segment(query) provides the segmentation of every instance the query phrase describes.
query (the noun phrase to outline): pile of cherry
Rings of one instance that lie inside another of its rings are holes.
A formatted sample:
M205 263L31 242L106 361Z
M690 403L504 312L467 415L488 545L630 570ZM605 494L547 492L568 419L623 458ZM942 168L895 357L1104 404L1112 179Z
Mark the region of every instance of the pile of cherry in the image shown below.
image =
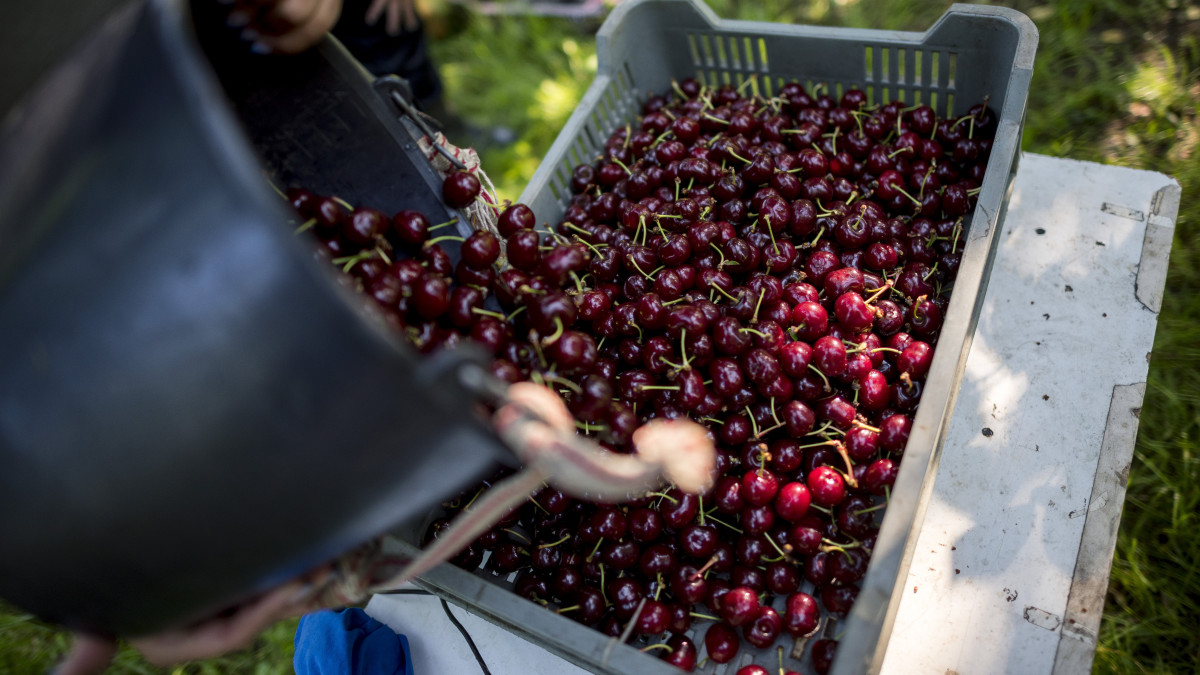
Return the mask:
M809 653L816 673L827 672L837 645L826 618L845 616L857 596L922 391L963 245L963 219L972 209L990 149L996 119L984 102L959 118L940 118L928 106L868 105L862 91L850 89L838 100L791 83L770 99L678 82L673 97L651 97L639 121L611 134L601 158L573 170L571 202L553 232L535 230L536 219L526 205L511 204L498 216L499 237L481 229L465 239L443 234L419 212L385 214L293 189L288 196L332 259L415 346L426 352L471 340L493 355L492 371L503 380L544 382L563 396L583 433L616 452L629 452L632 431L649 418L689 416L710 428L719 449L716 485L702 496L669 487L618 506L593 505L547 487L458 556L455 564L514 576L516 593L610 635L639 636L638 644L687 671L701 658L725 664L746 644L765 649L782 637L812 638ZM479 191L469 174L452 174L444 198L453 207L469 202ZM448 506L449 518L478 494L472 490ZM767 674L764 665L740 667L737 675Z

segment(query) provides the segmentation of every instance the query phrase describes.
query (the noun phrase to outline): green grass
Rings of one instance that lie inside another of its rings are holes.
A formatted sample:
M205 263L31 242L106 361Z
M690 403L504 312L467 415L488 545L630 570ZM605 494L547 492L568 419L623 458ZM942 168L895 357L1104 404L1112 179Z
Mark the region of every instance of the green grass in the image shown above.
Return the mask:
M1200 99L1200 8L1183 0L1056 0L1006 3L1029 14L1041 31L1024 141L1026 151L1159 171L1176 177L1184 189L1125 507L1095 665L1095 673L1198 673L1200 617L1194 599L1200 597L1200 577L1193 562L1200 559L1200 297L1200 172L1198 111ZM590 83L596 69L592 23L530 18L489 19L434 5L434 48L455 107L475 123L507 126L518 132L519 143L484 154L484 165L504 197L515 199ZM720 17L922 31L933 23L950 3L925 0L708 0ZM0 605L0 673L42 673L61 654L68 641L63 633ZM162 673L273 673L290 671L292 621L273 628L248 651ZM127 649L113 671L124 673L158 672Z
M159 668L148 663L132 648L122 645L109 672L127 675L220 675L227 674L250 675L285 675L292 672L293 643L298 617L277 623L259 636L249 648L217 658L194 662L171 668ZM0 601L0 672L9 675L43 675L64 656L70 645L70 635Z

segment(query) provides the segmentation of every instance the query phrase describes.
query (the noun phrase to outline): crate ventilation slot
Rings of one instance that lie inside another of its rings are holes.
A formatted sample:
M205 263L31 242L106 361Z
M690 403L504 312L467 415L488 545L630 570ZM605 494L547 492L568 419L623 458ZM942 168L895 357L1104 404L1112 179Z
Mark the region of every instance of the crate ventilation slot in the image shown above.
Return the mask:
M760 36L739 35L705 32L688 32L686 36L689 51L697 78L703 85L710 87L729 85L742 88L745 94L760 94L771 87L768 75L770 68L766 40Z
M941 115L948 116L954 114L955 82L957 63L957 52L929 50L891 46L882 44L865 44L863 48L863 78L869 104L883 103L898 100L910 105L928 105Z
M606 88L601 92L591 113L581 128L580 133L564 154L563 160L557 166L548 186L556 201L565 208L573 194L570 187L572 173L575 167L581 164L590 164L603 154L605 142L617 128L637 118L641 111L639 99L642 95L635 87L633 75L629 65L625 64L623 68L617 70Z

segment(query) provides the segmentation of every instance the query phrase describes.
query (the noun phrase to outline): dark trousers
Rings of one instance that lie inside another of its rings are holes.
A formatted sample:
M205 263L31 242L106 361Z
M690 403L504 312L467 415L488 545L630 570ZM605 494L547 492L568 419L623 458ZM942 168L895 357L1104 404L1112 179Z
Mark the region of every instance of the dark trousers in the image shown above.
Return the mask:
M361 63L375 76L395 74L408 80L418 103L426 106L440 98L443 90L442 83L429 53L427 35L419 20L415 30L409 31L402 28L398 35L390 35L385 31L386 17L382 15L374 26L366 25L365 17L371 0L344 0L343 7L339 20L332 32Z

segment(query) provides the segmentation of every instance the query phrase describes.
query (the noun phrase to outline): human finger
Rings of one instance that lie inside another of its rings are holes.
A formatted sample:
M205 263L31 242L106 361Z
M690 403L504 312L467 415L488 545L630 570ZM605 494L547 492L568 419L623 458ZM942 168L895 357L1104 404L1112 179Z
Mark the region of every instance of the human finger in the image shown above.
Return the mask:
M391 5L391 0L373 0L370 5L364 18L365 23L372 26L376 24L385 11L389 9Z
M400 34L401 28L401 3L397 0L393 0L388 3L387 20L386 29L388 34L394 36Z
M207 620L189 627L167 631L129 641L153 665L166 666L198 659L210 658L247 647L262 630L288 615L288 611L300 605L297 601L311 588L303 580L296 580L266 593L252 602L238 608L230 614Z
M64 659L51 671L55 675L101 675L109 666L116 652L117 647L114 641L110 639L82 633L75 633L71 647Z
M315 3L308 14L300 14L302 8L294 11L298 13L288 15L290 19L301 21L281 32L268 32L259 38L259 44L269 50L278 53L298 53L314 45L321 40L336 23L341 9L341 0L285 0L280 4L297 3Z
M520 382L510 386L507 393L509 403L516 404L528 410L540 418L551 427L564 431L574 431L575 427L574 419L559 396L547 387L529 382Z
M416 31L420 25L415 0L398 0L399 5L401 5L404 16L403 22L405 29L411 32Z

